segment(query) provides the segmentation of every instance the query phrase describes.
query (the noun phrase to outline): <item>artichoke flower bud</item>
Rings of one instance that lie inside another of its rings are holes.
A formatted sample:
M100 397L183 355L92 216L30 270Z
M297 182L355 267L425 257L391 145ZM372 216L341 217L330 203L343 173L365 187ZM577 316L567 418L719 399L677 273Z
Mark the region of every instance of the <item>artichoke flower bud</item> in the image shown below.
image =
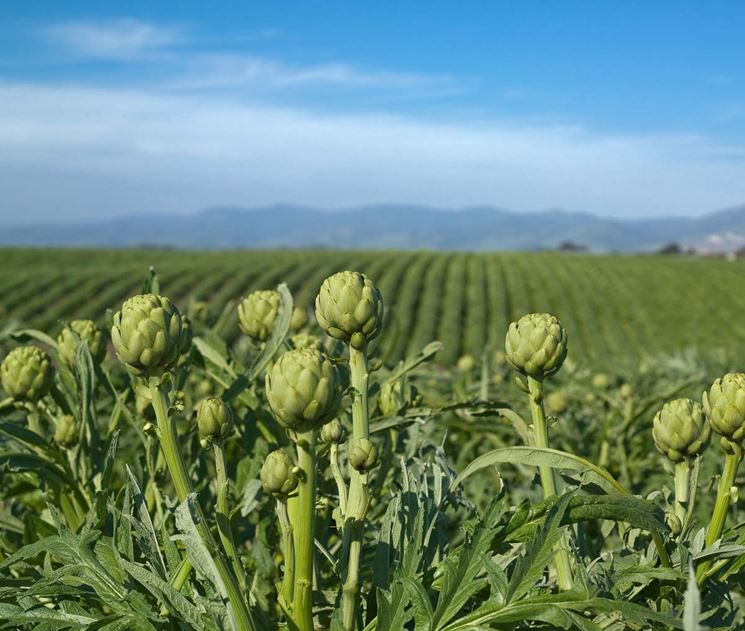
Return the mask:
M218 442L229 436L233 429L233 415L232 410L228 404L218 397L211 396L201 400L197 407L197 425L200 438L209 442Z
M249 337L255 341L260 342L266 341L270 335L279 311L280 299L279 292L272 290L259 290L251 293L239 304L238 309L239 322L241 330Z
M268 493L279 496L285 496L291 493L296 487L298 482L294 466L289 457L284 450L278 449L268 454L261 468L260 477L264 490Z
M59 356L61 361L68 366L73 366L77 349L78 343L83 341L87 342L90 353L93 359L96 363L100 363L104 358L106 354L106 348L102 332L92 320L74 320L62 329L57 339Z
M133 297L124 302L120 311L114 315L111 333L112 342L119 358L131 374L145 377L158 376L170 370L178 361L184 342L184 330L182 317L176 306L167 298L152 294L141 294Z
M336 418L323 425L320 431L320 438L323 443L330 444L340 444L344 442L346 438L346 430L340 421Z
M294 349L299 349L306 348L320 350L321 348L321 341L317 336L307 333L300 332L292 336L289 341Z
M622 398L627 400L632 398L634 394L633 385L625 383L620 386L619 390L619 394Z
M293 332L297 333L306 326L309 320L308 314L305 308L299 307L295 307L293 310L291 320L291 328Z
M732 443L741 444L745 435L745 373L729 373L715 381L708 392L703 394L703 406L713 430Z
M566 395L563 391L552 391L545 398L545 402L547 410L550 414L563 414L568 408L568 401Z
M652 433L657 449L672 461L678 463L702 453L708 443L710 435L710 425L706 419L702 405L690 399L677 399L664 404L654 417Z
M469 373L475 368L476 362L473 356L469 354L465 354L458 359L456 366L457 370L462 373Z
M278 422L289 429L302 431L318 427L336 416L342 396L342 384L339 372L334 363L324 354L314 349L296 349L284 353L274 364L266 374L266 387L267 399Z
M592 379L592 385L594 389L601 390L606 390L610 385L610 378L607 374L603 373L599 373L594 375Z
M667 525L670 529L672 536L678 536L682 531L682 523L679 517L673 512L667 511L665 514L665 521Z
M57 422L54 435L54 440L61 448L68 448L74 446L78 441L78 436L79 430L77 420L72 415L63 415Z
M405 407L406 401L403 381L399 379L393 382L389 381L383 384L378 399L378 406L384 416L394 416Z
M543 313L535 313L526 315L510 325L505 342L505 349L508 362L521 373L534 379L541 380L556 373L561 367L567 355L567 333L557 318L549 314Z
M51 388L53 377L53 369L47 354L39 348L34 346L22 346L14 349L5 357L0 368L0 372L3 388L10 397L17 401L36 402L47 394Z
M367 438L361 438L354 443L348 453L348 459L349 463L353 468L362 473L368 472L378 464L378 456L377 449L373 443Z
M329 336L349 343L353 348L362 349L379 334L382 325L384 308L382 296L371 280L359 272L345 271L333 275L325 279L316 298L315 307L316 317L320 326Z

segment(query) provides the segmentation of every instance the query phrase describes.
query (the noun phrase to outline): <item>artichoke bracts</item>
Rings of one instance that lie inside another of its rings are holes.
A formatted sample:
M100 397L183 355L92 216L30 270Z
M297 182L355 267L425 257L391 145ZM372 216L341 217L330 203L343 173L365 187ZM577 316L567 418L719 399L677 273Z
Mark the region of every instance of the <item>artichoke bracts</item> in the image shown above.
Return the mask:
M653 422L653 437L658 450L665 455L672 461L677 463L694 457L702 453L708 442L710 435L710 426L705 416L703 406L699 403L690 399L678 399L666 403L655 416Z
M324 354L316 350L305 348L285 352L266 374L266 387L267 399L278 422L285 427L300 432L319 427L336 416L341 399L342 392L340 375L334 363Z
M219 397L210 396L199 402L197 409L197 423L199 435L201 439L207 442L218 442L229 436L233 430L233 414L229 405Z
M185 338L190 334L184 326L182 317L176 306L167 298L152 294L141 294L133 297L124 302L120 311L114 315L111 336L117 355L131 374L146 377L161 375L174 367L187 343Z
M316 298L315 309L318 322L322 329L331 337L347 342L354 348L363 348L379 334L382 325L384 308L382 296L371 280L359 272L345 271L333 275L325 279Z
M10 397L17 401L36 402L47 394L51 388L53 377L53 369L49 358L45 352L34 346L22 346L14 349L6 356L0 367L0 371L3 388Z
M68 448L73 446L78 443L79 430L79 426L75 418L70 415L63 415L58 421L55 429L54 440L61 448Z
M715 381L708 392L703 394L703 405L713 430L732 443L740 444L745 436L745 373L729 373Z
M507 359L512 366L524 375L540 380L552 375L560 369L567 355L567 333L557 318L549 314L541 313L527 314L510 325L505 342L505 347Z
M280 296L277 291L269 290L259 290L251 293L239 304L238 309L239 324L242 331L249 337L257 342L266 341L270 335L279 311L280 301Z
M285 496L289 495L297 486L298 481L294 465L284 450L279 449L269 453L266 458L261 468L260 477L264 490L272 495Z
M90 353L95 362L100 363L104 358L106 354L106 347L102 332L92 320L73 320L66 326L61 331L57 339L59 356L62 362L69 366L73 365L77 348L79 342L87 342Z

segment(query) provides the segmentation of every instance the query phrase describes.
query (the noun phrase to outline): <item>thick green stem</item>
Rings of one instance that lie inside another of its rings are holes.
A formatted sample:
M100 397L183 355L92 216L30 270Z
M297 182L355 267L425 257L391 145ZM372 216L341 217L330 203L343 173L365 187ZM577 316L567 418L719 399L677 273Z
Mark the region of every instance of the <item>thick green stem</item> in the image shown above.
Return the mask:
M734 484L738 468L743 455L742 448L734 443L730 443L733 453L726 453L723 471L719 481L713 513L706 533L705 544L708 548L721 538L731 500L730 490ZM702 582L711 564L709 561L704 561L698 566L696 575L698 582Z
M548 431L543 404L543 383L539 380L528 376L528 382L530 405L533 423L534 442L537 447L549 448ZM557 544L555 561L559 586L562 591L571 590L573 583L569 556L566 546L566 539L565 537ZM554 469L546 465L539 466L539 472L544 493L544 498L549 498L558 495Z
M690 492L690 466L688 460L683 461L675 464L675 514L680 520L682 526L685 520Z
M314 429L298 434L296 440L297 445L298 465L300 472L298 484L298 500L297 511L294 515L297 519L293 526L295 558L295 581L293 597L292 617L298 631L313 631L313 600L312 595L313 585L315 513L316 475L316 458L315 453L316 433Z
M221 443L215 441L213 448L215 459L217 491L216 506L216 520L218 527L218 531L225 553L233 566L233 570L243 590L246 588L246 574L238 553L233 534L230 521L230 513L228 503L229 482L228 482L224 450Z
M276 510L282 533L283 550L282 551L284 560L283 577L281 591L285 607L291 608L294 594L295 576L295 556L293 530L289 516L287 504L287 500L283 497L277 498Z
M175 423L168 416L168 399L157 378L150 380L150 389L153 407L156 415L161 448L179 501L184 503L193 491L186 467L181 455ZM197 518L195 525L203 541L212 554L215 565L220 576L225 585L230 605L231 619L237 631L255 631L256 627L246 601L241 593L238 581L231 571L208 526L200 506L196 503Z
M365 520L369 504L368 474L359 472L350 467L350 485L345 516L345 527L348 531L344 538L347 543L347 571L342 593L342 618L345 631L352 631L355 627L359 589L359 571ZM351 385L355 391L352 410L352 435L350 445L360 440L369 438L367 355L365 349L356 349L350 346L350 371Z

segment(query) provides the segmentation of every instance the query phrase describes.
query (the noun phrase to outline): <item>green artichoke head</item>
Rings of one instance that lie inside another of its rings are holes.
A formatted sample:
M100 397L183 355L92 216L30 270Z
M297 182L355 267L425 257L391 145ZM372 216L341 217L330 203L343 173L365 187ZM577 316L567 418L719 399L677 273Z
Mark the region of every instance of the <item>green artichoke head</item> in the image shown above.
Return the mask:
M323 443L330 444L340 444L344 442L346 438L346 430L341 422L337 417L322 426L320 433L320 438Z
M209 442L219 442L225 439L232 433L234 420L233 413L231 407L219 397L209 396L200 401L197 407L197 425L200 438Z
M474 357L470 354L465 354L460 357L457 361L456 366L457 370L462 373L469 373L474 369L476 365L476 361Z
M300 332L290 337L289 341L294 349L308 348L320 350L322 345L320 339L316 336L310 333Z
M241 301L238 307L239 324L242 331L249 337L257 342L263 342L269 338L278 314L280 303L280 296L278 292L273 290L259 290L251 293Z
M360 438L352 444L348 454L348 460L350 465L356 470L362 473L367 472L374 468L378 463L378 454L377 449L372 441L366 438Z
M707 445L709 440L711 431L702 405L690 399L678 399L665 403L654 417L652 432L655 444L660 452L664 454L673 462L681 462L701 454Z
M378 400L378 407L384 416L394 416L407 405L405 384L402 379L396 379L398 380L385 382L381 388Z
M551 414L562 414L568 409L569 403L565 391L557 390L549 393L545 398L545 403L547 411Z
M610 377L604 373L596 373L592 378L592 385L594 389L601 390L607 390L610 385L611 381Z
M7 355L0 366L0 374L3 387L7 394L16 401L36 402L46 395L50 390L53 379L53 369L48 355L38 347L32 346L22 346L14 349Z
M306 309L301 307L294 307L292 314L291 321L291 328L294 333L297 333L303 329L307 324L309 320L308 313Z
M305 348L292 350L285 353L276 361L266 375L266 392L268 401L278 422L289 429L302 431L318 427L336 416L342 396L342 382L338 369L326 355L317 350Z
M384 309L382 296L371 280L361 273L349 271L345 271L333 275L325 279L316 298L315 307L317 321L323 330L331 337L347 342L354 348L361 349L378 335L382 326Z
M118 357L130 373L137 376L149 377L162 375L175 366L185 345L183 319L178 309L168 298L153 294L141 294L130 298L123 303L121 310L114 314L111 338Z
M268 493L278 496L288 496L296 487L298 482L294 465L285 451L281 449L269 452L261 468L260 477L264 490Z
M703 407L713 430L729 441L737 444L741 444L745 435L745 373L728 373L714 382L708 392L703 394Z
M79 426L76 419L71 415L63 415L57 422L54 435L54 441L61 447L66 449L77 444L79 435Z
M90 320L73 320L63 328L57 338L59 358L66 365L70 367L74 364L77 347L80 342L87 342L91 356L96 363L102 362L106 354L106 346L102 331Z
M541 380L556 373L561 367L567 355L567 333L557 318L549 314L543 313L532 313L524 316L510 325L506 336L505 345L506 356L509 363L521 373L534 379Z

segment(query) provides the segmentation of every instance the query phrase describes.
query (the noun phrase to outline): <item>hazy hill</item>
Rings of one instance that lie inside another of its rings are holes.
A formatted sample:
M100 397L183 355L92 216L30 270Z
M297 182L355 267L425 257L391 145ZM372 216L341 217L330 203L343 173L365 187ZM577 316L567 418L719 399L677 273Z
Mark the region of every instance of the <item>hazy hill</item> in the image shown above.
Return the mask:
M0 243L8 245L69 245L115 247L151 245L193 248L329 247L340 248L417 248L482 250L551 249L565 240L583 244L596 251L642 251L655 249L671 241L712 249L736 248L745 244L745 206L716 212L697 218L611 219L584 213L555 210L532 213L519 213L493 207L471 207L460 209L438 209L421 206L389 204L330 211L323 209L280 204L258 208L217 207L184 216L164 215L137 216L85 223L10 227L0 230Z

